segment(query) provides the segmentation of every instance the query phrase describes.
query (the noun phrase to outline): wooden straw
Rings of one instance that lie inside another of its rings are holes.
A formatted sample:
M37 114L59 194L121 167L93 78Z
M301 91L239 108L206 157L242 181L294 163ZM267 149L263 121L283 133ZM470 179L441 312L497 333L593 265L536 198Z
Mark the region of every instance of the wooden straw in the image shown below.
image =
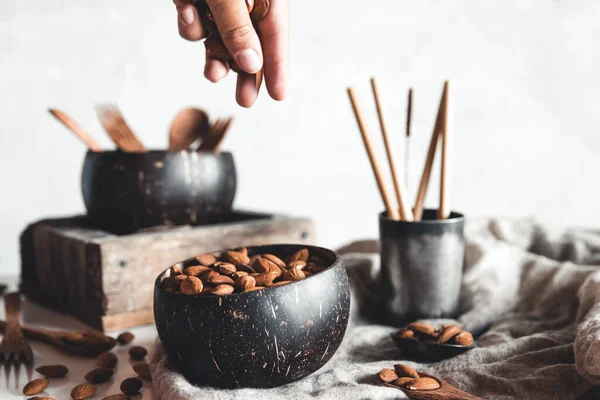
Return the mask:
M437 146L440 136L439 134L442 115L442 108L446 92L444 88L437 115L434 128L432 133L428 151L422 174L420 183L414 208L414 215L415 221L420 221L422 218L425 198L430 178L433 163Z
M375 101L383 138L387 155L390 170L399 207L400 218L405 221L413 221L413 214L405 199L406 190L402 181L397 176L394 157L389 140L388 133L381 105L377 82L375 78L371 78L371 85Z
M450 122L449 109L449 82L446 80L444 87L444 92L442 106L442 116L440 124L441 148L441 164L440 187L440 200L437 218L440 219L447 219L450 214L450 188L449 184L450 176L449 170L450 164L449 157L450 155L448 150L450 137L450 130L449 126Z
M50 109L47 111L52 115L81 140L91 151L98 152L102 152L103 150L91 137L87 131L81 127L78 123L63 112L59 110L55 109Z
M405 156L404 163L405 181L407 189L407 194L408 196L409 180L410 156L410 140L411 132L412 112L413 94L413 90L414 89L410 88L408 93L407 116L406 121L405 144Z
M392 205L383 180L381 174L380 169L373 150L368 132L367 132L362 113L357 101L354 90L353 88L348 88L348 93L359 128L363 139L364 145L370 160L371 164L386 210L388 218L395 220L399 220L398 212Z

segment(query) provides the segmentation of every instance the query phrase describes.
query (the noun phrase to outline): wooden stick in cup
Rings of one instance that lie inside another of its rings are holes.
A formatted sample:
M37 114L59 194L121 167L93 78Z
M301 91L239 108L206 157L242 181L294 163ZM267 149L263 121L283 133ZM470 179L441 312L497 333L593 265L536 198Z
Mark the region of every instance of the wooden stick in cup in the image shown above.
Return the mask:
M385 206L388 218L395 220L399 220L398 212L396 208L392 206L385 184L382 178L379 166L372 147L370 137L367 131L362 114L362 112L358 104L355 93L353 88L348 88L348 93L353 109L363 140L379 189L381 195Z
M389 142L387 128L383 114L383 109L382 109L379 95L378 86L375 78L371 78L371 84L376 106L384 142L392 179L394 186L395 192L399 207L400 218L405 221L413 221L413 214L405 199L406 193L406 189L401 179L397 176L395 162L390 143Z
M439 132L440 132L442 108L444 102L444 98L446 94L445 88L444 88L432 134L426 159L422 174L414 207L414 215L415 221L420 221L422 218L425 198L430 178L433 163L438 143L440 136Z
M407 115L406 120L405 143L405 157L404 162L405 182L407 189L407 195L409 195L409 179L410 157L410 142L411 130L412 114L413 94L413 90L414 89L410 88L408 94Z
M450 188L449 184L450 176L449 167L450 169L449 150L450 131L449 98L449 82L445 81L444 90L440 127L441 147L441 164L440 187L440 200L437 218L440 219L447 219L450 214Z

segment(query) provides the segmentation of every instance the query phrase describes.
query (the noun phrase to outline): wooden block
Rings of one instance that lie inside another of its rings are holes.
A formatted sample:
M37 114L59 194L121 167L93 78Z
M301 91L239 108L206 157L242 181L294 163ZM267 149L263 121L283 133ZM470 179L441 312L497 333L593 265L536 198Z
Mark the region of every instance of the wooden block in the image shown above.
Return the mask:
M45 220L29 225L21 236L21 290L29 298L45 306L74 316L99 330L114 330L153 322L152 306L154 281L161 272L173 264L197 254L228 248L266 244L287 243L314 244L314 224L308 219L244 212L238 212L228 222L214 225L155 229L122 236L89 228L84 217Z

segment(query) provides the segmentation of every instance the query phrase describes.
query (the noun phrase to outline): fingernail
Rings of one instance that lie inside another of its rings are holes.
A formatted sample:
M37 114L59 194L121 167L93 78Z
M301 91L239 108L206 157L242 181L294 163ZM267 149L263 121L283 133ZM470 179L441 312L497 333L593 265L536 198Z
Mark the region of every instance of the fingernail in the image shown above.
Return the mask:
M192 7L185 7L181 10L180 14L183 21L186 25L191 25L194 23L195 17L194 11Z
M261 62L257 52L253 49L247 49L240 52L237 57L237 61L240 67L244 70L249 73L254 73L258 72L261 68Z

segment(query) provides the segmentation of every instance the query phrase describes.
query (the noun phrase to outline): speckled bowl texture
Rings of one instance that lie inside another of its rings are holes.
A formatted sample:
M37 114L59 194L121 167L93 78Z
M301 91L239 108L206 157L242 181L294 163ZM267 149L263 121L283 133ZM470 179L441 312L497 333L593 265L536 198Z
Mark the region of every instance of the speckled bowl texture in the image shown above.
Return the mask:
M236 190L236 171L232 154L224 152L220 153L185 151L180 152L150 151L146 153L129 153L120 151L96 152L86 153L82 174L82 192L90 223L96 228L119 234L133 233L141 229L159 226L196 225L216 221L222 214L230 213Z
M172 363L193 384L224 388L239 388L243 387L266 388L279 386L302 378L316 371L328 362L338 348L345 334L349 318L350 294L348 279L342 259L336 253L323 248L301 245L274 245L249 248L250 255L270 253L283 258L303 248L308 248L312 255L317 255L331 263L328 268L303 280L281 286L245 293L237 293L225 296L205 295L188 296L166 292L160 288L160 281L169 275L170 271L165 271L156 279L154 294L154 315L159 336ZM198 264L194 257L176 265L182 268Z

